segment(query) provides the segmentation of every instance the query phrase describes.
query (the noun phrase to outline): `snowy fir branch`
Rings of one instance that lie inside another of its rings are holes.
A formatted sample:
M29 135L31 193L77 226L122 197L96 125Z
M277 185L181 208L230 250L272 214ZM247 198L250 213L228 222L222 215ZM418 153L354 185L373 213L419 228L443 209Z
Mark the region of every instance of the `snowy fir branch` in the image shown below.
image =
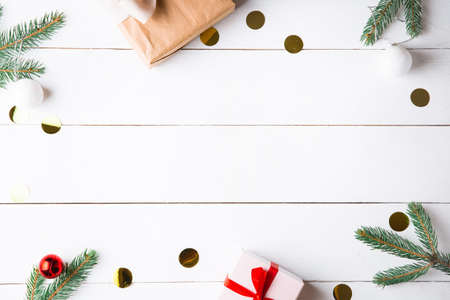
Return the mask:
M73 259L71 263L66 266L63 272L46 287L43 286L44 280L36 267L34 267L30 277L27 282L26 300L64 300L70 297L81 285L87 278L93 268L98 262L98 254L93 250L85 250L83 253Z
M31 78L43 74L45 70L41 64L34 60L29 60L21 59L22 54L33 47L37 47L43 41L50 39L65 23L65 17L63 13L59 12L52 12L46 14L41 18L17 25L6 31L0 32L0 88L4 88L8 82L15 81L24 78ZM0 18L4 9L0 4Z
M410 281L415 279L427 273L430 268L434 268L450 275L450 254L439 253L437 236L431 222L431 218L426 212L421 204L413 202L409 203L407 212L415 228L415 232L424 248L402 237L395 232L376 227L361 227L355 233L355 238L366 244L370 247L393 255L418 261L417 263L393 268L377 273L374 277L373 282L378 285L385 286Z
M361 41L365 46L372 45L381 37L388 25L394 21L397 17L400 7L403 7L406 26L406 30L410 37L414 38L420 34L422 30L422 17L423 5L422 0L380 0L378 4L372 12L363 30L361 37Z

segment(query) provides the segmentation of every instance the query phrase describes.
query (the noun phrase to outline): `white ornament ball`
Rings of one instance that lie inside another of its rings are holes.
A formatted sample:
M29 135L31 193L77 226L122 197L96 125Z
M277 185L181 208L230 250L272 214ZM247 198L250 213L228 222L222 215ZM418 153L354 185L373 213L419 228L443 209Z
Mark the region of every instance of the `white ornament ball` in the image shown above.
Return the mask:
M23 79L12 83L8 85L8 93L14 103L17 107L24 108L30 108L35 107L39 105L43 102L44 98L44 92L42 86L37 81L30 79Z
M413 60L411 55L409 51L405 48L401 46L397 45L390 45L385 49L385 54L383 58L384 62L384 68L390 75L397 76L405 74L411 69Z

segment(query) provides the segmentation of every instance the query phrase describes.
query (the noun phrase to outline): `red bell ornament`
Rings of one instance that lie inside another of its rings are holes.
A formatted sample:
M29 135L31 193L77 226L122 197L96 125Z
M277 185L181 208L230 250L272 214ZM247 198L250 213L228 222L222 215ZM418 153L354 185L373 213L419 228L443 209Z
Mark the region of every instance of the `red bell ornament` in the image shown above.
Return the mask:
M51 254L49 254L42 258L39 264L39 268L40 274L44 277L48 279L50 279L58 277L62 272L64 267L64 264L62 260L59 256Z

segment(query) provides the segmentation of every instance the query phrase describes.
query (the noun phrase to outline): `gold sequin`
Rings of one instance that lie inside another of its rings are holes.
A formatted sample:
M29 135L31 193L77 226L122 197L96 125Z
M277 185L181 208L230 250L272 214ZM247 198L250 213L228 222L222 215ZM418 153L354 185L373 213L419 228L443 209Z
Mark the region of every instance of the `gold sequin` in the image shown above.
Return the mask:
M416 89L411 93L410 98L413 104L419 107L425 107L423 106L429 105L428 104L430 100L430 96L427 90L426 90L422 88L417 88L419 89Z
M29 113L28 111L23 109L20 109L16 106L14 106L10 109L9 114L9 118L11 121L11 122L19 124L19 123L23 123L29 119Z
M114 284L119 287L121 288L125 288L131 286L133 277L131 271L126 268L120 268L116 270L114 274Z
M195 266L199 261L199 256L198 252L195 249L189 248L185 249L179 254L179 261L182 266L187 268L191 268Z
M295 35L291 35L286 38L284 43L285 49L289 52L294 54L300 52L303 48L303 42L301 38L299 36Z
M11 121L11 122L15 123L14 117L15 109L16 111L16 106L14 106L10 109L9 113L9 117Z
M347 285L343 284L338 284L333 290L333 295L335 300L350 300L352 296L352 292L351 288Z
M264 14L260 11L252 11L247 15L246 22L249 28L256 30L262 28L265 23L265 18Z
M49 116L42 121L41 126L44 132L48 134L54 134L58 132L61 128L61 122L57 117L53 116Z
M389 219L389 223L391 228L396 231L403 231L407 229L409 225L409 219L407 215L402 212L396 212L392 214Z
M213 27L211 27L205 31L202 34L201 32L200 38L203 43L208 46L212 46L216 44L219 40L219 32Z

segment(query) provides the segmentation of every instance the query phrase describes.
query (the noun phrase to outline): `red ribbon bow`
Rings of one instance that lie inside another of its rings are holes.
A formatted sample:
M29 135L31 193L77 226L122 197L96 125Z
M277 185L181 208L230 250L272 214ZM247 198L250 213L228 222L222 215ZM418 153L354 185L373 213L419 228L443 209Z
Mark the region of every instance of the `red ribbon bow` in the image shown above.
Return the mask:
M224 283L225 287L231 290L240 295L247 297L253 298L253 300L273 300L273 299L265 297L266 292L270 287L272 283L278 272L278 265L272 262L269 270L265 271L262 267L252 269L251 274L252 281L256 292L252 292L252 291L235 282L227 277Z

